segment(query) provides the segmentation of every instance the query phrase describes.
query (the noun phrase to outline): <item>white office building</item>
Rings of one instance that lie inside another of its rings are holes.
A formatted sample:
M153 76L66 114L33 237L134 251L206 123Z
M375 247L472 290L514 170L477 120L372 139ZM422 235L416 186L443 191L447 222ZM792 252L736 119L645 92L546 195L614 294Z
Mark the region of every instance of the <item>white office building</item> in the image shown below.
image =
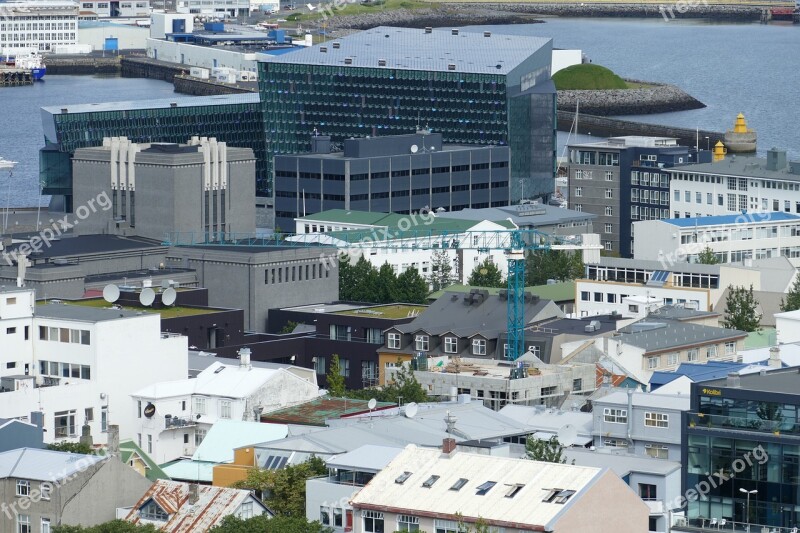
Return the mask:
M55 0L47 0L24 2L9 2L3 4L3 15L0 19L0 49L4 55L17 55L35 50L43 52L50 51L56 46L73 45L77 43L77 28L79 9L78 2Z
M82 13L88 11L94 13L100 18L146 18L150 16L151 8L149 0L81 0L80 5Z
M659 261L666 257L672 257L676 261L698 262L698 254L709 248L720 263L739 262L783 256L789 258L794 266L800 265L800 215L780 211L776 212L749 213L661 220L642 221L634 223L635 232L648 237L634 242L634 259Z
M670 187L670 209L674 218L685 218L732 214L745 212L754 213L779 212L790 213L800 213L800 162L788 162L785 150L772 149L767 152L767 158L727 156L723 161L664 169L671 174Z
M16 418L27 420L38 416L43 417L45 443L77 440L84 422L89 424L95 443L105 443L109 423L119 425L122 437L128 437L133 433L134 407L129 394L155 381L154 377L176 379L188 375L187 337L160 333L160 316L108 308L104 309L58 303L35 304L34 290L25 288L0 289L0 359L0 378L2 385L0 396L0 418Z

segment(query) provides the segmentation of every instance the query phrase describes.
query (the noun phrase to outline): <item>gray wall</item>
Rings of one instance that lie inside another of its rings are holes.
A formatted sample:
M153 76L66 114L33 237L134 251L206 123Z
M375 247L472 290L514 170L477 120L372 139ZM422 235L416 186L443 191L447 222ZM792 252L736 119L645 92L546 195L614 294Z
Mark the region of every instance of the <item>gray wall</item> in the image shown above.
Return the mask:
M26 423L18 422L14 422L0 429L0 453L25 447L32 448L43 448L43 430L35 426Z

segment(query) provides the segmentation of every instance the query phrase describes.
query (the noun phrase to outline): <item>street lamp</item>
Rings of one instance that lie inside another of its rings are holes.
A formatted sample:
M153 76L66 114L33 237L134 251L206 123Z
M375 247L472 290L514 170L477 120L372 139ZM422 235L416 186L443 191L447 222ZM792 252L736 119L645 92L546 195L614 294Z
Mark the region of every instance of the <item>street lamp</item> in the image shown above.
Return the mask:
M741 488L738 490L742 493L746 494L747 498L746 509L746 513L747 531L750 532L750 517L749 513L750 507L750 496L758 493L758 490L751 490L749 491L743 488Z
M711 150L710 149L710 140L709 136L705 136L705 138L707 142L707 151Z

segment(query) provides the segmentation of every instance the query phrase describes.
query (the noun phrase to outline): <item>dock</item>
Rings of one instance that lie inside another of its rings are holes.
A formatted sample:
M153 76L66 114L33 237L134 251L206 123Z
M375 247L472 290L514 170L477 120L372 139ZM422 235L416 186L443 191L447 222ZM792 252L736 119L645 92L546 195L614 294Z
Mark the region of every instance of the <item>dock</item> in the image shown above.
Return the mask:
M30 70L20 69L0 69L0 87L11 86L16 86L33 85L33 78Z

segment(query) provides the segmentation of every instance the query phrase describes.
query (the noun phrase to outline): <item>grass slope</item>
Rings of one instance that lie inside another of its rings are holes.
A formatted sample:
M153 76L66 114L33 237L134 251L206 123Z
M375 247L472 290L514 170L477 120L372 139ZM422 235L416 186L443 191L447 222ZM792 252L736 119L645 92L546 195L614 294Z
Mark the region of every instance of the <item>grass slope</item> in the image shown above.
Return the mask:
M582 64L571 66L557 72L552 78L558 90L592 90L625 89L629 88L624 80L607 68L593 64Z

